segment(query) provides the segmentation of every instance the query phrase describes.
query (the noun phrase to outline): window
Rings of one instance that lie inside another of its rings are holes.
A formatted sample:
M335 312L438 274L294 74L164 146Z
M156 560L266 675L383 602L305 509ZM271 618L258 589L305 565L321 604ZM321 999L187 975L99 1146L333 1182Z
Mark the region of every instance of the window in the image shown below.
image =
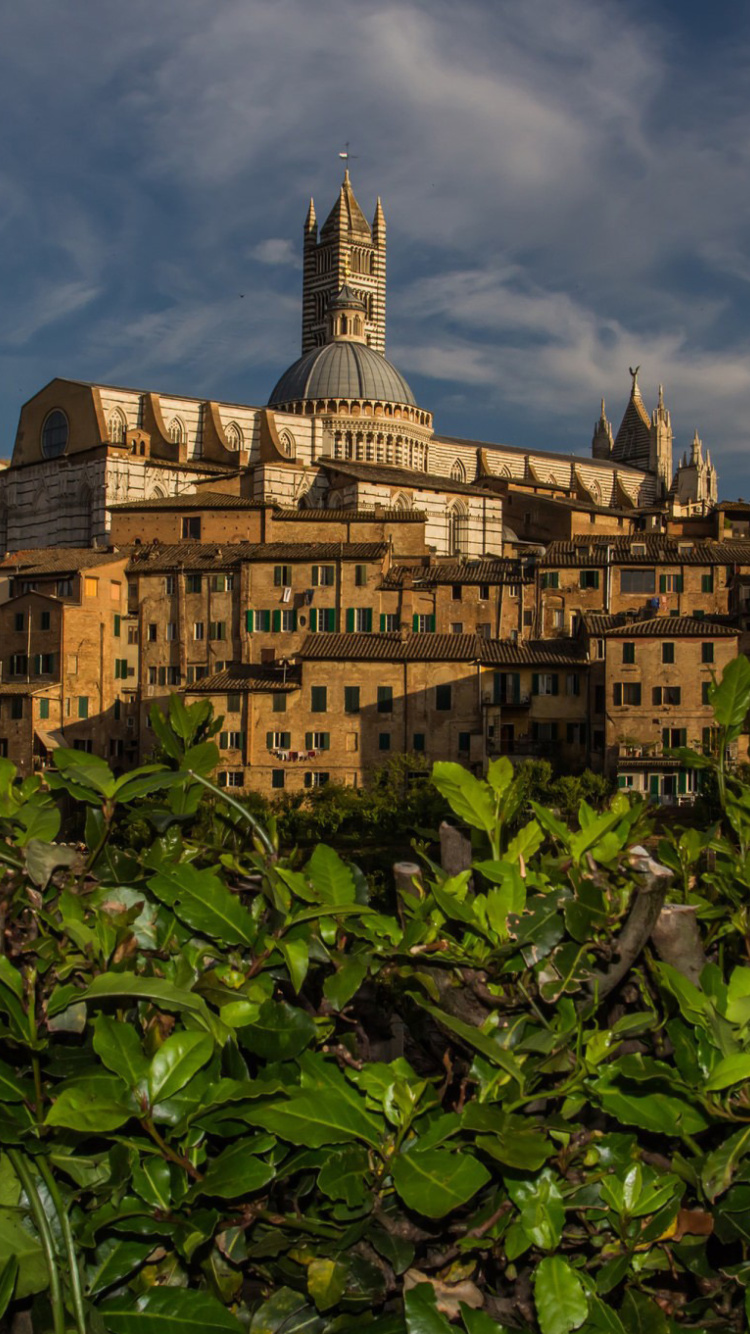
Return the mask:
M559 589L559 571L549 571L541 574L541 589Z
M305 734L305 750L326 750L330 749L330 733L324 732L311 731Z
M39 700L39 715L40 719L49 719L50 713L50 703L49 699L44 698Z
M335 567L332 565L314 565L312 568L312 586L329 587L334 586L335 576Z
M700 609L693 609L691 613L694 619L705 619L705 612L702 608Z
M227 704L226 708L228 713L236 713L240 711L241 707L241 698L239 694L227 694Z
M114 658L114 675L115 679L127 679L129 672L128 661L126 659Z
M166 669L159 669L161 675L162 670L165 670L165 683L168 685L180 685L181 681L181 676L179 667L175 666L167 666Z
M459 622L451 623L451 633L458 635L463 634L463 623Z
M346 714L357 714L360 710L360 686L345 686L344 691L344 710Z
M200 540L201 536L201 516L186 516L182 518L182 536L183 540Z
M292 632L296 631L297 625L297 612L293 609L282 609L280 619L280 630L283 632Z
M632 665L635 663L635 644L631 642L622 644L622 663Z
M380 732L378 740L379 748L380 751L389 751L391 747L391 736L390 732Z
M22 696L15 696L11 698L11 718L17 720L23 718L24 710L24 701Z
M57 409L49 413L44 422L42 430L41 442L42 454L47 459L58 457L64 453L68 443L68 423L65 415L61 410Z
M434 614L415 614L413 618L413 631L416 633L434 633L436 626L436 619Z
M278 565L274 567L274 585L277 587L291 587L292 583L292 567L289 565Z
M667 641L662 643L662 650L661 659L663 664L673 664L675 660L675 646L673 642Z
M456 600L460 601L462 598L462 584L453 584L452 587L452 600L456 601Z
M486 584L481 584L479 590L479 599L485 601L489 600L490 596L490 586Z
M86 753L93 753L93 743L91 739L75 739L73 742L73 748L78 751Z
M269 731L266 736L267 749L272 750L289 750L291 747L291 733L288 731Z
M653 687L652 692L652 701L655 706L662 705L679 705L681 702L681 686L663 686L661 687Z
M568 744L581 745L585 744L586 734L586 725L583 721L576 723L568 723L566 726L566 739Z
M559 691L558 675L555 673L535 673L532 677L532 694L539 696L548 696L557 695Z
M471 734L468 732L459 732L458 737L458 748L459 754L468 754L470 751L470 746Z
M210 577L210 588L212 592L223 592L227 591L227 576L223 574L217 574Z
M310 631L314 633L317 631L323 633L335 633L337 628L337 613L335 608L317 608L312 607L310 611Z
M554 609L552 615L552 628L557 630L564 629L564 609Z
M400 628L400 622L397 614L381 614L380 621L380 629L381 633L390 633L397 632Z
M277 693L272 696L272 711L275 713L286 713L287 707L287 697L285 693Z
M659 589L660 593L665 593L669 592L676 593L681 593L683 590L683 579L681 575L677 574L661 574L659 580Z
M447 711L451 709L452 705L452 687L450 683L443 683L435 687L435 706L438 711Z
M147 638L148 642L156 642L157 638L157 630L158 628L156 623L149 623L147 627Z
M226 637L226 623L223 621L211 621L209 624L209 639L213 641L224 641Z
M155 666L150 666L148 669L148 685L157 685L157 670Z
M390 713L393 709L393 691L391 686L379 686L377 689L377 711L380 713Z
M327 712L327 686L311 686L311 712L322 713Z
M128 645L138 645L139 641L139 634L138 627L134 625L128 625L127 640Z
M532 722L532 738L536 741L548 743L557 740L557 722L547 721Z
M413 750L417 753L423 753L425 750L425 733L413 733Z
M714 590L713 572L701 576L701 592L711 594Z
M613 687L613 703L618 706L624 705L637 706L641 705L641 684L638 682L627 682L623 683L615 683Z
M687 742L687 729L683 728L662 728L662 744L664 749L671 749L686 746Z
M204 622L200 621L201 622L195 622L193 626L193 637L195 641L200 641L204 640Z
M113 602L119 602L121 598L121 582L112 580L110 582L110 600Z
M167 642L174 642L177 638L177 624L174 622L167 622L165 628L165 638Z
M348 608L346 614L346 628L347 632L370 633L372 630L372 608Z
M655 590L655 570L651 568L623 568L620 572L620 590L622 594L653 594Z
M207 668L203 665L189 665L186 670L186 676L187 684L189 685L199 681L207 675Z
M361 564L355 565L355 586L360 587L366 586L368 581L368 569L367 565Z
M121 617L119 614L115 614L113 618L113 633L114 637L121 637ZM41 628L50 628L48 626ZM47 612L46 615L50 615Z
M308 788L315 788L325 786L329 781L330 776L328 772L314 771L307 771L304 776L304 786Z
M249 633L258 632L268 632L272 629L271 611L266 609L261 610L247 609L246 614L246 628Z
M175 594L175 575L167 575L164 579L164 589L165 595L170 596Z
M711 695L712 681L703 681L701 684L701 702L705 707L711 703Z
M25 623L25 616L23 612L17 612L14 616L14 630L21 633L24 629Z
M599 589L600 574L598 570L580 570L579 585L581 589Z
M122 739L110 739L109 744L109 754L111 758L121 758L124 753L124 743Z
M222 750L240 750L244 748L245 740L245 735L244 731L234 730L220 733L219 742L219 748Z
M533 611L529 609L530 610L524 610L523 615L523 623L524 627L530 627L533 623Z
M285 785L285 773L283 769L274 769L271 773L271 785L273 789L283 789Z
M520 597L520 584L516 583L507 584L508 597L514 599Z
M580 675L577 673L570 673L566 675L566 694L569 696L580 696Z
M84 585L85 596L90 597L98 597L99 579L96 577L85 576Z
M9 671L10 675L26 675L28 670L28 659L26 654L14 654L10 656Z
M703 663L714 663L714 646L713 642L703 642L701 646L701 659Z
M88 718L89 714L88 708L89 704L88 696L78 696L78 715L79 719L84 719Z
M198 574L188 574L186 577L186 593L202 593L202 575Z
M70 597L73 593L73 581L69 578L57 580L56 590L58 597Z

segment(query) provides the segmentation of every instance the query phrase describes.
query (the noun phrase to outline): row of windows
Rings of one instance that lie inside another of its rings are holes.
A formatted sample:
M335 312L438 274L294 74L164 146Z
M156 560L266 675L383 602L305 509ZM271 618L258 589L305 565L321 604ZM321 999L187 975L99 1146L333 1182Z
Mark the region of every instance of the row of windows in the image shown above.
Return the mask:
M661 658L663 664L673 664L675 660L675 643L671 641L662 641ZM633 665L636 661L636 645L632 642L627 642L622 644L622 663ZM701 661L705 664L712 664L714 660L714 642L704 640L701 644Z
M642 687L640 683L613 683L613 703L618 706L625 705L640 706L642 702ZM678 707L681 703L681 687L677 685L652 686L652 705L657 706L668 705ZM702 706L708 706L711 701L712 681L706 680L701 683L701 702Z
M232 592L235 585L235 574L216 574L211 576L206 576L210 592ZM191 593L202 592L204 575L199 574L186 574L186 591ZM176 575L171 574L164 577L164 591L166 596L172 596L176 593L177 585ZM133 597L137 597L137 590L134 585L130 590Z
M226 637L226 621L209 621L208 626L208 639L215 641L224 641ZM165 638L167 642L176 642L178 638L178 626L176 622L167 622L165 626ZM203 621L193 622L193 640L202 642L205 638L205 625ZM149 623L147 627L147 642L157 642L158 634L158 623Z
M652 594L656 592L656 570L652 568L620 568L620 592L626 594ZM681 594L684 590L684 579L682 574L659 574L659 593L672 592ZM579 570L579 588L584 589L600 589L600 570ZM541 589L559 589L559 571L547 571L541 575ZM711 594L714 590L714 576L712 572L701 576L701 592Z
M9 675L13 676L42 675L49 675L55 672L58 661L58 655L53 653L44 653L31 656L24 654L12 654L9 660Z

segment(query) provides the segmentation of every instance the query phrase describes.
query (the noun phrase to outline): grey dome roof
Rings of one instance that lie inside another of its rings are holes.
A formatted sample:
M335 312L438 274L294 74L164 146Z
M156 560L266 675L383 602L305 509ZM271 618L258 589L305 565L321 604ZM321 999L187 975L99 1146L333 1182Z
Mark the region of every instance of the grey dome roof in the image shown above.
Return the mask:
M307 399L345 398L366 399L417 406L412 390L396 368L381 355L365 343L335 340L309 352L294 363L279 379L268 400L269 406Z

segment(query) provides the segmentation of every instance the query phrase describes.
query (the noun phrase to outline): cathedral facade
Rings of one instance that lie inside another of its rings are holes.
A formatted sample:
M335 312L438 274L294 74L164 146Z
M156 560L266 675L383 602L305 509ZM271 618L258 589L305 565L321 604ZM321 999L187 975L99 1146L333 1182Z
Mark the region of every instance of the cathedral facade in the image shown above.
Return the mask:
M193 494L205 487L284 508L384 508L425 512L427 542L437 555L473 557L502 553L508 492L515 491L581 506L596 514L705 515L716 502L716 473L698 438L673 472L671 420L661 391L652 415L645 408L635 371L623 420L615 434L603 408L595 428L590 454L578 456L441 436L428 409L418 404L406 378L386 359L386 222L379 199L371 225L357 203L347 170L334 207L319 231L312 199L304 226L301 355L279 378L265 405L235 404L62 379L52 380L22 408L10 466L0 474L0 548L10 551L47 546L107 546L113 505Z

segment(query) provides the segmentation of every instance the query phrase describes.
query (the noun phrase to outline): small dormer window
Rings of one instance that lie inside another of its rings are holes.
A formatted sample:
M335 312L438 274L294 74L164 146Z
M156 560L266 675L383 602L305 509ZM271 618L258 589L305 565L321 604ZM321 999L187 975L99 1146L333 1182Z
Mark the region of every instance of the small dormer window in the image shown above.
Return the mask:
M646 556L646 548L645 544L638 543L634 543L631 548L631 554L634 556Z
M42 454L47 460L58 457L65 453L68 442L69 431L67 418L61 410L57 409L49 413L44 422L42 430L41 441Z

